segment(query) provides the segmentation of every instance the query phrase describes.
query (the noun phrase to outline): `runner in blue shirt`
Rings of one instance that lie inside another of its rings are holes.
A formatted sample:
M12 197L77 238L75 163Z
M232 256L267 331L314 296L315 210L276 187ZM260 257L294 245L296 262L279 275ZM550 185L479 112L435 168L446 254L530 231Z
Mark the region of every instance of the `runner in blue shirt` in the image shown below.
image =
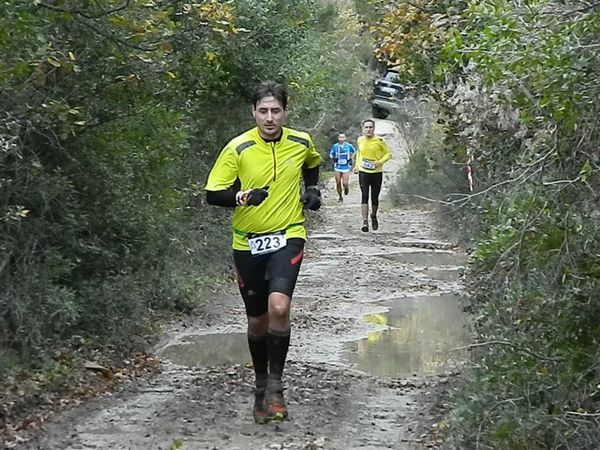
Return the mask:
M338 143L333 145L329 152L329 157L334 161L334 174L336 185L336 189L339 196L338 202L343 202L342 189L345 195L347 195L349 191L349 176L353 165L353 161L356 150L352 145L346 141L346 135L343 133L339 133L338 138Z

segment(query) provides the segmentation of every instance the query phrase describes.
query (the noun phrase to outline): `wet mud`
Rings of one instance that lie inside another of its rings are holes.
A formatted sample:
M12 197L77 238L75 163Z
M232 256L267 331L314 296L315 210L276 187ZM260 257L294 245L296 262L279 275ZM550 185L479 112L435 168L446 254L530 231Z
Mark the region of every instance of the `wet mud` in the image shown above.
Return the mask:
M17 448L32 449L302 449L406 449L435 448L439 445L426 431L434 418L430 408L440 400L453 373L459 371L465 355L456 349L468 343L468 320L461 307L461 275L467 257L451 243L439 239L432 210L425 208L393 209L385 192L404 161L403 141L391 122L378 120L376 131L387 139L395 158L385 166L379 231L361 232L358 177L352 175L350 193L339 203L332 178L324 191L325 206L316 215L292 306L292 337L284 378L290 421L256 425L251 416L253 376L245 335L245 310L233 283L209 300L208 313L171 325L155 351L162 361L162 369L156 376L136 381L121 392L64 412L44 426L39 436Z

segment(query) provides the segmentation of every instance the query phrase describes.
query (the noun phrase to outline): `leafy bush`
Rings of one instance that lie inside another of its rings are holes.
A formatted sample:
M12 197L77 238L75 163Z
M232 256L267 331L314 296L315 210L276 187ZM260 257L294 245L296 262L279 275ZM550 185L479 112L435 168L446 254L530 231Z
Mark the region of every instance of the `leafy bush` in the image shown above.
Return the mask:
M450 443L457 448L531 449L564 448L593 449L600 447L600 327L600 305L598 301L598 192L600 188L600 159L596 150L598 138L598 62L592 53L600 28L597 6L570 2L436 2L425 0L409 4L380 6L381 18L371 26L378 43L378 54L401 66L422 93L427 93L440 104L440 119L444 120L444 151L459 154L462 150L474 157L476 192L461 203L469 208L455 208L456 217L476 240L470 275L472 302L470 308L475 318L474 368L464 376L450 428ZM435 160L436 148L411 163L424 171L428 161Z

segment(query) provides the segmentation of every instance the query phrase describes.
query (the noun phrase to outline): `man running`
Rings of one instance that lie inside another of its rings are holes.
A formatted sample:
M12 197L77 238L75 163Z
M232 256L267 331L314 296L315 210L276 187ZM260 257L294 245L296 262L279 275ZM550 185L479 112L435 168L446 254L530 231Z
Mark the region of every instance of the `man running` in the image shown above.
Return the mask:
M359 137L357 141L358 150L356 160L355 172L358 171L359 175L359 183L361 190L361 211L363 220L363 224L361 228L362 232L369 232L369 226L368 219L369 215L369 190L371 197L371 220L373 230L377 230L379 226L377 215L379 203L379 195L381 190L383 177L383 171L382 167L384 163L390 160L392 156L388 146L382 138L375 135L375 123L371 118L363 121L362 128L363 136Z
M351 144L346 141L346 135L343 133L339 133L338 138L338 142L332 146L329 152L329 157L334 161L334 176L336 184L336 189L339 196L338 202L343 202L342 190L344 195L348 195L349 189L349 176L352 166L354 156L356 152L355 148Z
M303 257L303 250L307 235L304 225L304 208L315 210L321 206L321 195L317 187L321 157L317 151L309 134L283 127L287 114L287 92L283 86L272 81L264 81L254 91L252 113L257 126L232 139L220 153L208 177L206 198L209 204L234 208L232 219L233 237L233 256L240 292L244 302L248 321L248 342L255 372L255 401L253 413L256 423L265 423L270 420L284 420L289 416L283 394L282 377L290 340L290 307L293 292ZM305 188L301 194L300 180L302 176Z

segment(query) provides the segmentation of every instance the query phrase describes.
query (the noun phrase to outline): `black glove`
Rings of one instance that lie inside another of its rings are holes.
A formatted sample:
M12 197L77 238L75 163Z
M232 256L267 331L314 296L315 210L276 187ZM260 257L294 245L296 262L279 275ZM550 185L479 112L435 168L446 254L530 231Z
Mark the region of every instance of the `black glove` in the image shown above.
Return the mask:
M318 210L321 206L322 202L321 201L321 194L317 186L307 186L301 200L305 208L312 210Z
M334 165L335 164L337 164L338 160L338 158L333 158Z
M236 197L236 202L237 206L257 206L261 204L268 196L268 192L269 186L266 186L262 188L253 189L245 191L241 191L237 192Z
M268 191L269 186L264 186L266 187L251 190L247 192L246 203L247 206L257 206L261 204L268 196Z

